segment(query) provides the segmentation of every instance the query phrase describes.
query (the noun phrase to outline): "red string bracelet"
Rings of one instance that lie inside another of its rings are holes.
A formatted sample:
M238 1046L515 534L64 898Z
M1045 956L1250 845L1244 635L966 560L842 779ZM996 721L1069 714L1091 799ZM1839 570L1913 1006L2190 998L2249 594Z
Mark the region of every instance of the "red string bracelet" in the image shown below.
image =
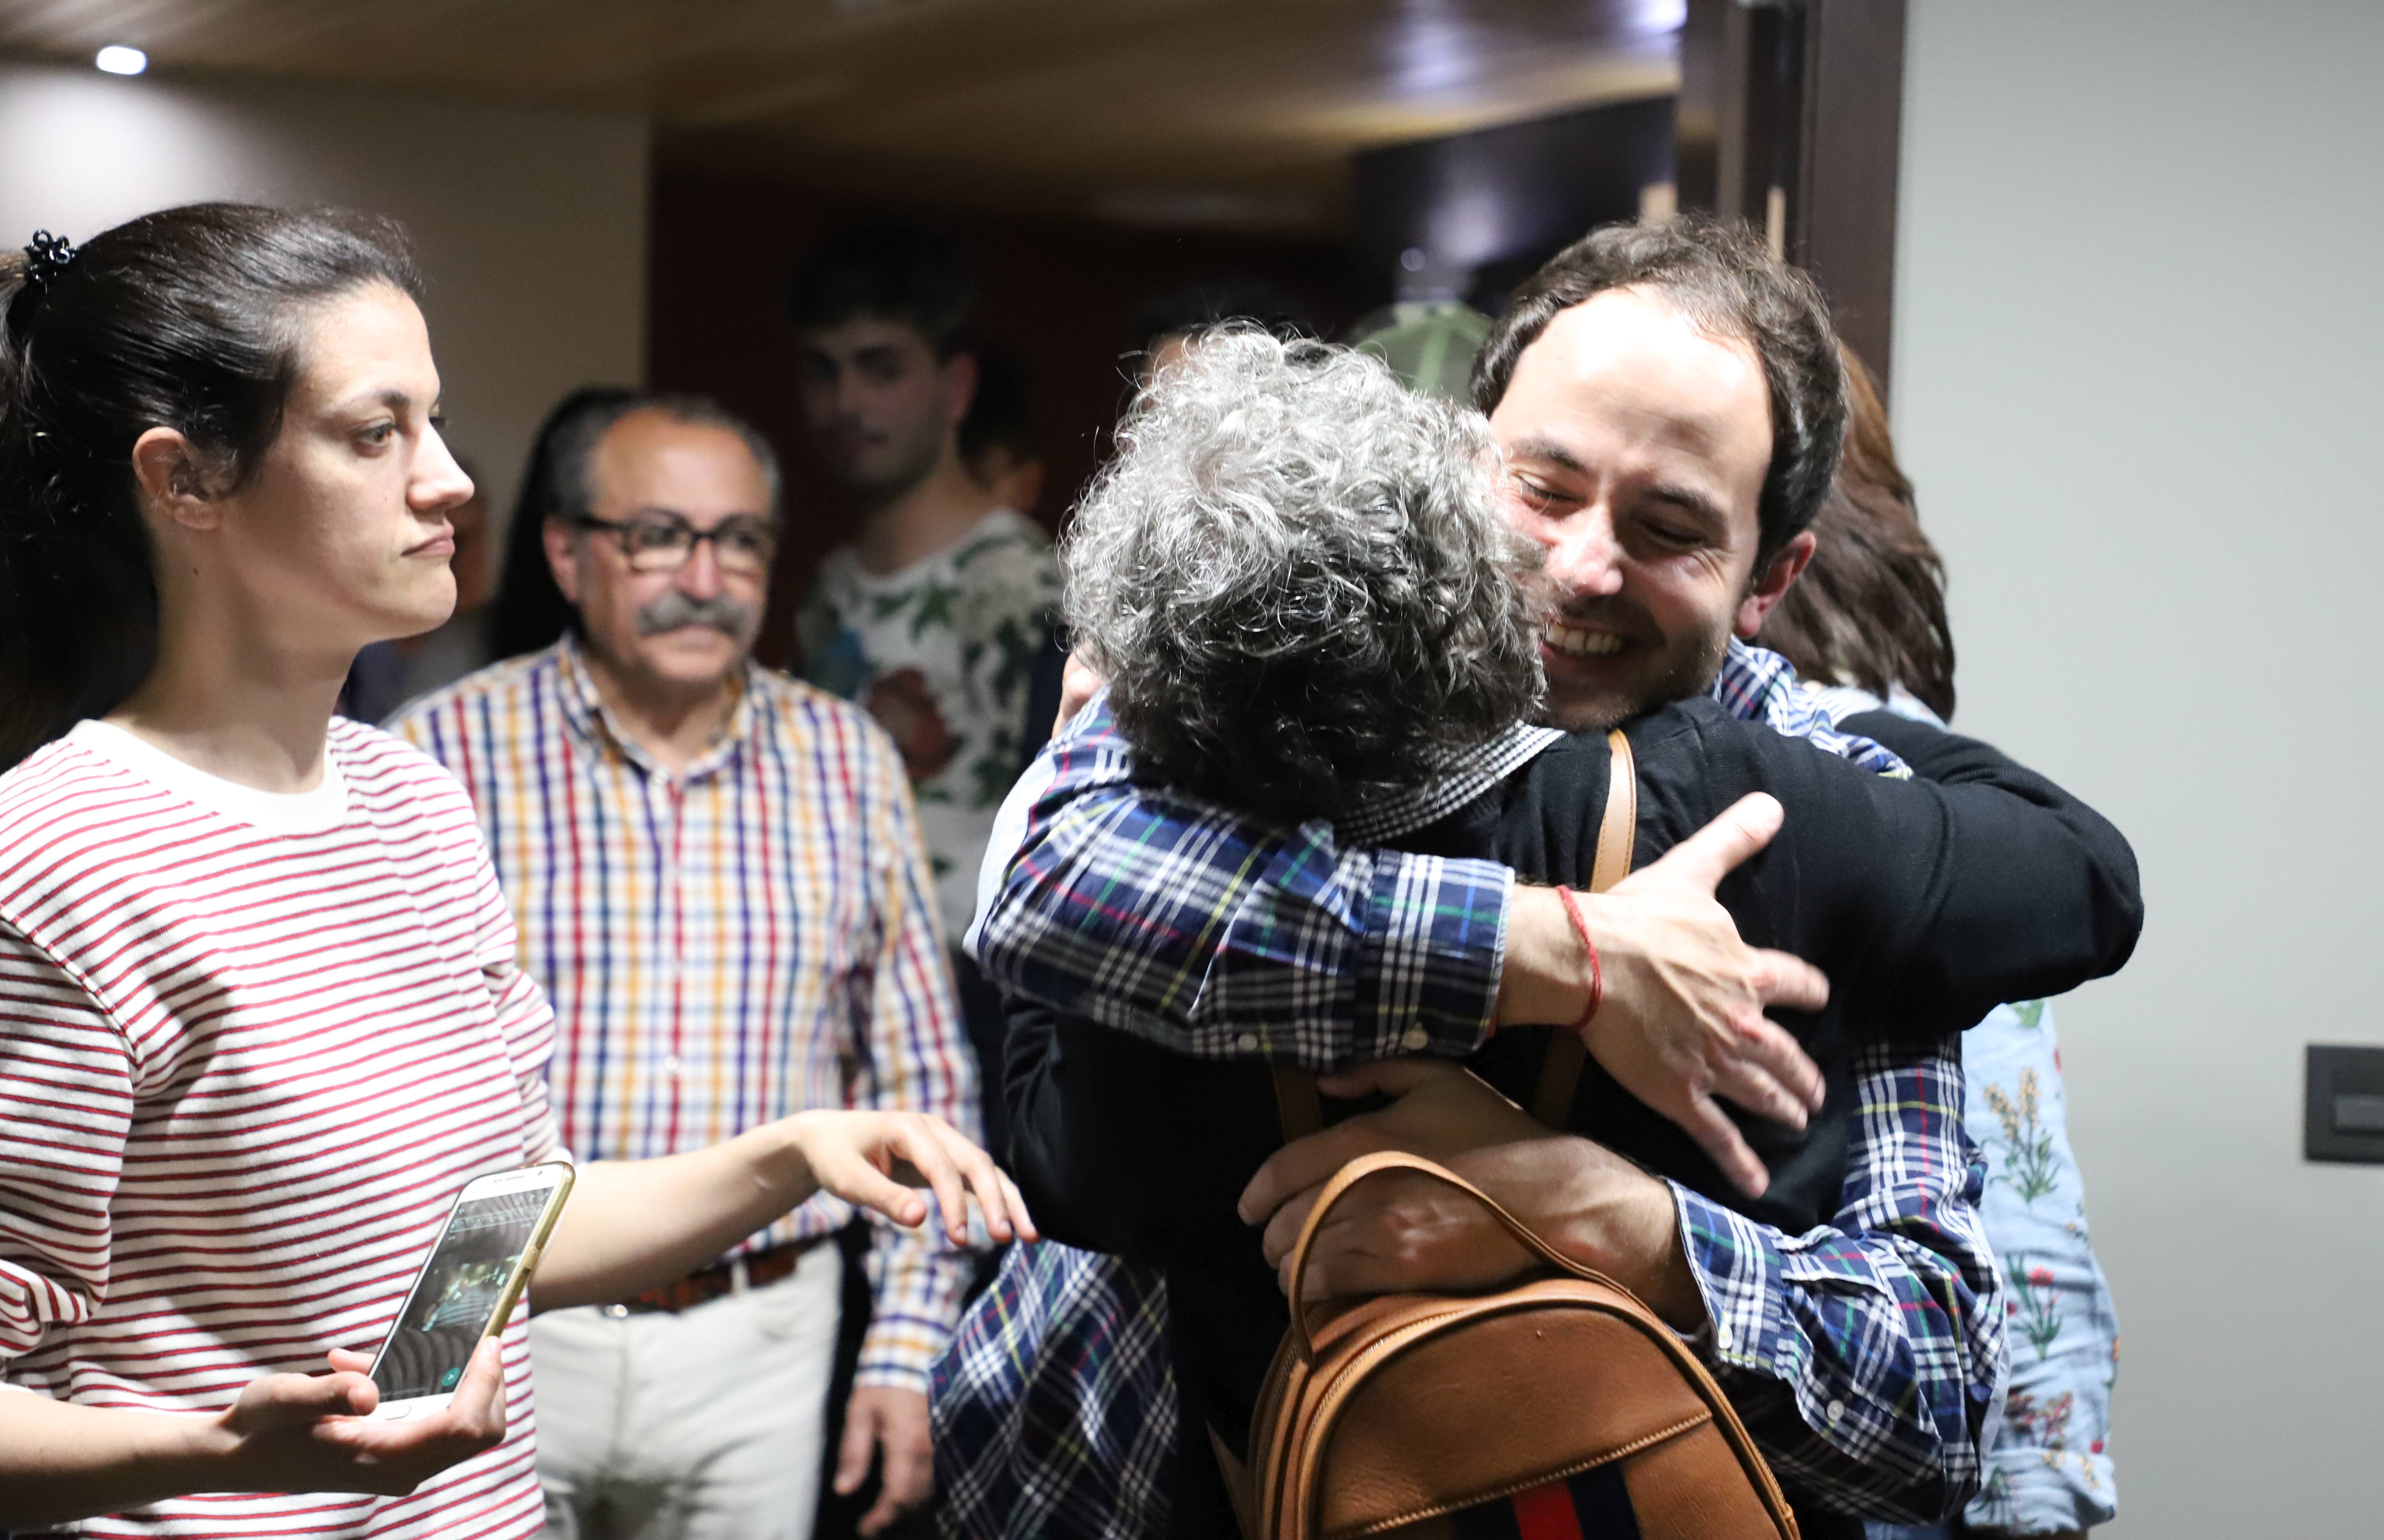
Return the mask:
M1591 969L1590 991L1587 1006L1570 1030L1579 1034L1587 1027L1601 1007L1603 1000L1603 974L1599 956L1572 891L1569 887L1558 885L1556 889L1574 929L1587 953Z

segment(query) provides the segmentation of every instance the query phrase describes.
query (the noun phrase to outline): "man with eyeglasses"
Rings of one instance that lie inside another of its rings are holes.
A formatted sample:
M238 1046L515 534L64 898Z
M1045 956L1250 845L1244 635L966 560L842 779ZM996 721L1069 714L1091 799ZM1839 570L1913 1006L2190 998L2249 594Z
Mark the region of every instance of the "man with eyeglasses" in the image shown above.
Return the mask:
M862 709L752 663L777 536L778 468L768 444L748 426L701 399L628 397L574 418L555 448L556 498L544 525L544 553L576 620L553 648L496 664L412 705L389 726L453 769L473 796L530 969L554 1003L559 1038L549 1074L565 1144L583 1159L642 1158L698 1148L804 1107L882 1106L937 1112L975 1136L976 1092L934 916L935 889L900 751ZM813 1527L839 1314L841 1203L814 1200L670 1288L612 1305L541 1314L530 1329L540 1384L538 1456L550 1535L801 1540ZM928 1493L926 1375L949 1337L971 1269L935 1225L877 1231L868 1262L875 1306L847 1410L843 1473L881 1467L881 1492L862 1530L875 1534Z

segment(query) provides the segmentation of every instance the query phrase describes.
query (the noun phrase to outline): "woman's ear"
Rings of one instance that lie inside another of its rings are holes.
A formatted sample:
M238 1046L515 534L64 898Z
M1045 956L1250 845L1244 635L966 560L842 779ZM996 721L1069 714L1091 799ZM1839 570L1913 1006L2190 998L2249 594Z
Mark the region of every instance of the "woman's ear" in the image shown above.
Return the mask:
M209 492L204 466L194 446L179 430L155 426L143 433L133 447L130 463L141 491L143 510L190 529L211 529L220 523L220 505Z

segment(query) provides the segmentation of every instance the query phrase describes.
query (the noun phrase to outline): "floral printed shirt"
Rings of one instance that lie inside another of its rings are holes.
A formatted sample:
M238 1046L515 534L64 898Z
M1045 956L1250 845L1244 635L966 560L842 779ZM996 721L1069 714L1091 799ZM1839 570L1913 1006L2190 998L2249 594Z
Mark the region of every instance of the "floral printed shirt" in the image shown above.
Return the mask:
M1972 1528L2025 1534L2083 1530L2117 1514L2113 1466L2105 1446L2119 1335L2111 1294L2089 1244L2080 1171L2067 1140L2063 1087L2052 1011L2041 1000L2000 1007L1964 1036L1968 1132L1987 1152L1990 1180L1980 1209L2007 1280L2012 1368L2001 1432L1991 1447L1985 1481L1965 1515Z
M956 943L974 913L977 870L997 810L1017 776L1029 674L1059 601L1060 577L1050 540L1041 528L1012 510L990 511L956 544L887 576L868 573L850 545L830 553L798 614L798 632L809 682L863 705L892 736L911 776L925 841L933 865L944 937Z

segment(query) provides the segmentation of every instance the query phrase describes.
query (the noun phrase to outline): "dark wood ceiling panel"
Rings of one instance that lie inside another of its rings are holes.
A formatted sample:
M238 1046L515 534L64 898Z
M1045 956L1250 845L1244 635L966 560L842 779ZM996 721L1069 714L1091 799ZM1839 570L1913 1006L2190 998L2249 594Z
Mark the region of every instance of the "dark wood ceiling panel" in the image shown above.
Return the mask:
M397 7L379 0L19 0L0 13L0 52L75 59L109 42L143 46L159 68L227 71L651 113L666 162L786 177L883 195L1162 223L1327 228L1338 219L1351 151L1672 90L1676 81L1677 0L420 0Z

